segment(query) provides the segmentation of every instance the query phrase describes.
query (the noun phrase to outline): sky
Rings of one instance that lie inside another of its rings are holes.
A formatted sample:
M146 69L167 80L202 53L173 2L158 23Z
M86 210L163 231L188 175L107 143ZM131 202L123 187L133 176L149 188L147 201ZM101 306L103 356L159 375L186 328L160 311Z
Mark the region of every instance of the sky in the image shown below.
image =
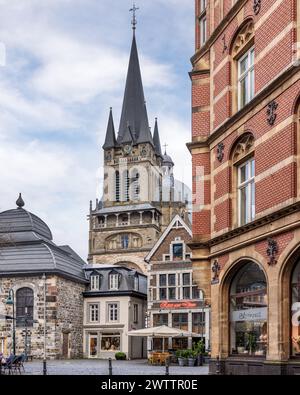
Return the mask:
M68 244L86 260L88 251L88 225L89 201L101 197L103 153L101 148L104 142L110 106L113 107L116 130L119 123L132 37L130 9L132 5L132 0L0 0L0 211L15 208L15 201L21 191L27 210L42 218L49 226L58 245ZM190 140L191 108L191 88L188 73L191 69L190 59L194 50L194 0L137 0L137 30L136 34L150 126L154 128L154 119L158 116L161 142L168 145L167 150L175 162L175 176L190 185L191 173L191 157L185 145Z

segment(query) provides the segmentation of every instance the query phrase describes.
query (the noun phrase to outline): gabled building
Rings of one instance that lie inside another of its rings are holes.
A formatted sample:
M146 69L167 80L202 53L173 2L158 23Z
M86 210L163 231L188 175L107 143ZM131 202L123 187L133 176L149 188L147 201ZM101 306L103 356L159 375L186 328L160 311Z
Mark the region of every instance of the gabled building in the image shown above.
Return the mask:
M165 349L174 350L192 348L192 344L202 339L205 341L206 349L209 349L210 320L209 315L210 309L205 297L203 290L198 287L193 271L192 258L192 253L188 244L192 241L192 232L190 226L178 215L176 215L162 234L145 259L148 265L148 306L149 322L150 326L156 326L165 325L191 332L191 337L184 338L173 338L165 339L153 338L153 343L150 348L154 350ZM163 348L163 341L166 341ZM193 338L192 333L196 335Z
M128 332L132 330L144 328L146 319L147 297L147 280L146 276L138 272L124 267L99 265L87 265L84 269L89 282L89 286L84 294L84 313L83 317L84 333L84 339L83 346L85 358L99 358L103 359L114 358L117 352L121 352L125 353L128 359L136 359L146 357L146 340L142 338L129 337Z
M184 184L175 181L173 173L174 163L166 151L162 153L158 121L155 120L153 136L150 129L137 48L136 37L134 29L120 123L117 135L115 128L112 109L110 111L105 140L103 147L104 163L103 197L96 202L96 207L90 206L89 255L88 260L90 264L116 264L146 273L144 257L151 249L161 234L177 213L187 218L187 202L190 198L190 191Z

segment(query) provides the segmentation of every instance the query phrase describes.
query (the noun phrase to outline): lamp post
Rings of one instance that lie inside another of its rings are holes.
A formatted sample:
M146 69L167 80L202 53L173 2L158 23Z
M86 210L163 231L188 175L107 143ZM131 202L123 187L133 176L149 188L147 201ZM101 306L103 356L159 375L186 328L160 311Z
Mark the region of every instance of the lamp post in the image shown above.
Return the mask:
M11 306L12 306L13 310L12 320L13 322L13 354L16 355L16 337L15 318L15 294L13 289L10 289L9 292L8 297L6 301L6 305Z

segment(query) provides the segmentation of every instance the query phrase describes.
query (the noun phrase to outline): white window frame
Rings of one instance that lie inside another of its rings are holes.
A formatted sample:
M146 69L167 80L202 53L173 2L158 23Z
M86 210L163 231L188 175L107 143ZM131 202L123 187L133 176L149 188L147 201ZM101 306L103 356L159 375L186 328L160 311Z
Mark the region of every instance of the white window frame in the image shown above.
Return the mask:
M117 273L111 273L109 276L109 288L111 291L114 290L118 290L119 288L119 274Z
M108 322L113 323L111 322L117 323L115 322L119 322L119 306L118 302L110 302L107 304L108 312ZM113 319L112 317L113 315Z
M238 166L238 208L239 226L242 226L253 221L255 218L255 159L256 158L252 157ZM242 218L242 192L246 187L246 194L248 198L248 203L246 202L245 206L245 210L246 214L245 223L243 223ZM241 182L241 169L246 166L248 168L249 176L244 182ZM253 191L254 193L254 203L253 200ZM253 168L252 166L253 163Z
M99 291L100 287L100 275L91 275L90 279L90 283L91 291Z
M92 323L99 323L100 319L100 307L98 303L89 303L88 306L88 312L89 322Z
M241 57L237 60L238 64L238 110L240 110L246 105L254 98L255 94L255 47L253 46ZM241 92L242 82L246 79L247 83L246 94L246 102L241 104L242 97ZM247 58L248 65L246 69L242 74L241 69L241 63Z
M204 16L200 18L200 45L202 46L206 43L207 39L207 18L205 14Z
M207 0L200 0L200 13L204 12L206 10L207 4Z

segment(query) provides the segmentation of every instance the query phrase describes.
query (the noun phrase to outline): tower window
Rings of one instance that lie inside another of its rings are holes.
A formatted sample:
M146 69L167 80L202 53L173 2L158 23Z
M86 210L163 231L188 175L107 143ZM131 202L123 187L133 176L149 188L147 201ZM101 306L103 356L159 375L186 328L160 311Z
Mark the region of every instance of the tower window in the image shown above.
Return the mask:
M119 171L116 171L115 178L115 196L116 202L120 202L120 175Z

